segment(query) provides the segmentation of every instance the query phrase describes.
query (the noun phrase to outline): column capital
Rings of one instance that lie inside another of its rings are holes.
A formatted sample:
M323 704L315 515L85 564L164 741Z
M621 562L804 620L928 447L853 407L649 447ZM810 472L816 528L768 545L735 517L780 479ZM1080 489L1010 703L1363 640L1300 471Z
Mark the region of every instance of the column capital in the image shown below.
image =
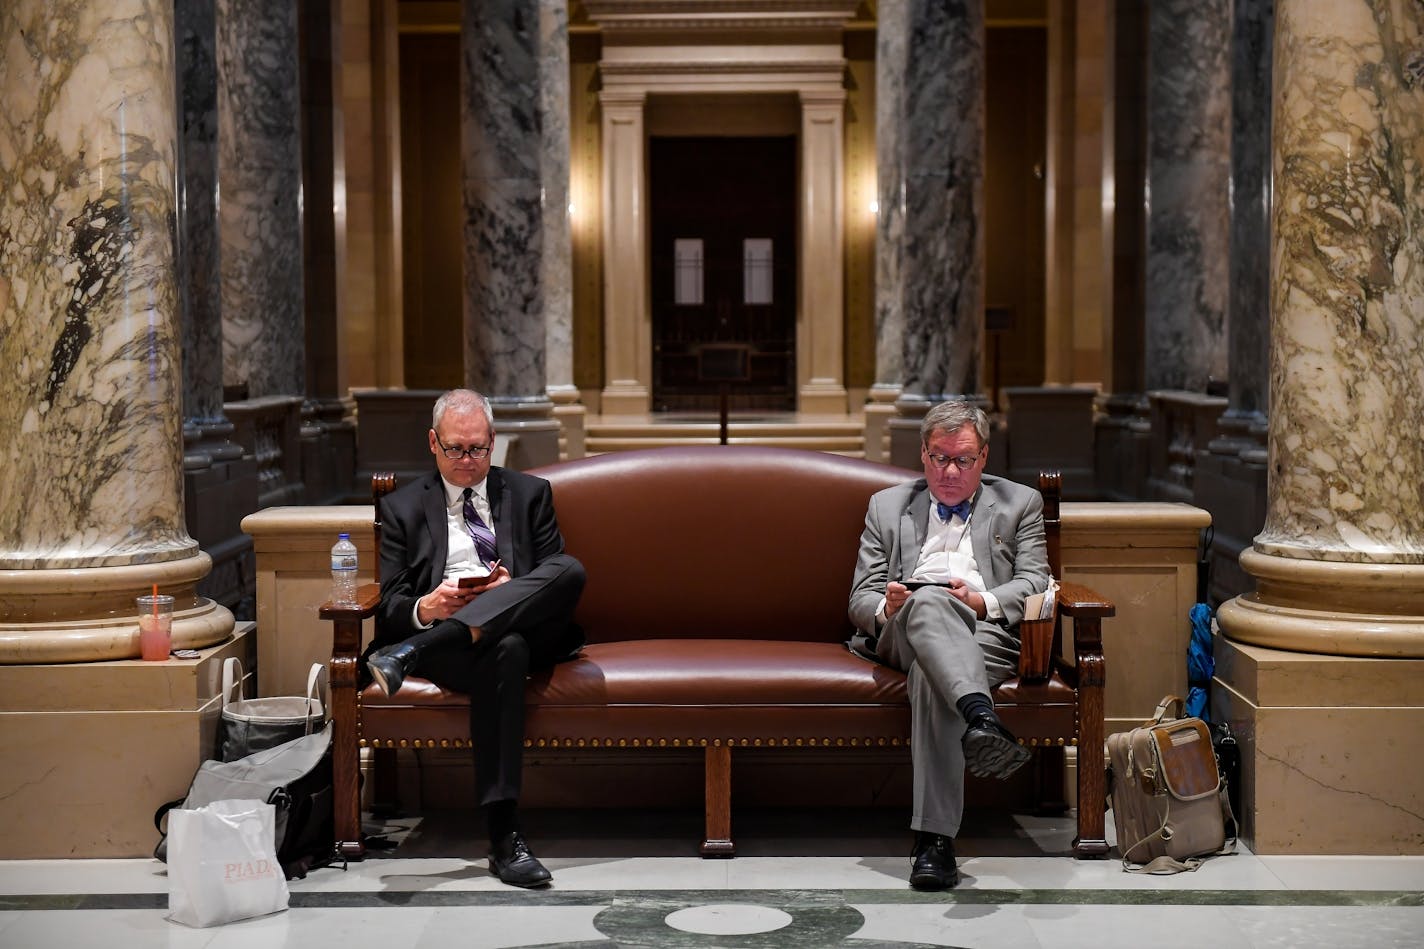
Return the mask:
M624 111L642 111L646 104L647 94L646 89L613 87L604 89L599 92L599 103L605 110Z
M829 88L817 86L798 89L798 98L803 108L808 111L815 109L830 109L843 110L847 96L844 88Z

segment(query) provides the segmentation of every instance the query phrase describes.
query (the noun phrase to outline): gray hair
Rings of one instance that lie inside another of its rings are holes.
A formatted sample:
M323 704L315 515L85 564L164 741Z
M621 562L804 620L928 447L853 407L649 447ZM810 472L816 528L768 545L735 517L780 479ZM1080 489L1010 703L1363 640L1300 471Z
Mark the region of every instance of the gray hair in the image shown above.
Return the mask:
M987 415L979 407L965 401L946 401L931 408L922 421L921 430L922 447L927 447L929 440L936 432L948 434L956 432L967 424L973 425L981 448L989 442L990 427Z
M437 429L447 410L462 412L472 411L478 409L483 411L489 424L490 432L494 433L494 420L491 406L487 397L470 389L453 389L445 392L436 400L432 412L432 428Z

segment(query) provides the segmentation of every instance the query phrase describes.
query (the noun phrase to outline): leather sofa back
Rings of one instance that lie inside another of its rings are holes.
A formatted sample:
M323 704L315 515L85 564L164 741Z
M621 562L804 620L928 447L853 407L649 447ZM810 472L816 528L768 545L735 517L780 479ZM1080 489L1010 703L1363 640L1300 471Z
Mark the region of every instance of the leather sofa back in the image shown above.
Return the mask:
M580 559L587 571L587 583L575 617L591 642L660 638L695 638L842 641L850 636L847 602L868 500L873 492L914 477L913 472L856 459L805 450L748 446L690 446L620 452L555 464L530 472L550 480L567 551Z

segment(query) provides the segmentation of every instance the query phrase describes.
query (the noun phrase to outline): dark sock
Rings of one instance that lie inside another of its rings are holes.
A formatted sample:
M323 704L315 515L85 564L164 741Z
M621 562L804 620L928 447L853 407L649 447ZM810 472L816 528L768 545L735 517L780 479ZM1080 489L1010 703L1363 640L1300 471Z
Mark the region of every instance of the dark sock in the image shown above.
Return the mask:
M489 836L491 843L496 843L502 840L510 833L518 830L517 807L517 802L512 800L499 800L484 806Z
M972 693L962 697L957 701L956 706L964 721L971 722L981 715L986 715L997 721L997 717L991 700L988 696L982 693Z

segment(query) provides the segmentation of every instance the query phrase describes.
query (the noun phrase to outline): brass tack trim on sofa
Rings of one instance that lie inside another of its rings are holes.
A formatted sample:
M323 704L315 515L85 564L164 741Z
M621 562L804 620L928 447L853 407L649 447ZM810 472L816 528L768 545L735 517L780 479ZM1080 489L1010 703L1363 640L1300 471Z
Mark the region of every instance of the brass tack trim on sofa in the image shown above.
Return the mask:
M542 748L663 747L683 748L706 747L846 747L902 747L909 743L899 736L862 737L788 738L662 738L554 738L524 739L524 748ZM466 749L472 746L470 739L423 738L372 739L361 737L358 743L361 748L384 749L414 748L419 749ZM1031 738L1030 743L1035 747L1040 740ZM1043 744L1048 745L1052 739L1042 739ZM1063 745L1063 738L1056 742Z

